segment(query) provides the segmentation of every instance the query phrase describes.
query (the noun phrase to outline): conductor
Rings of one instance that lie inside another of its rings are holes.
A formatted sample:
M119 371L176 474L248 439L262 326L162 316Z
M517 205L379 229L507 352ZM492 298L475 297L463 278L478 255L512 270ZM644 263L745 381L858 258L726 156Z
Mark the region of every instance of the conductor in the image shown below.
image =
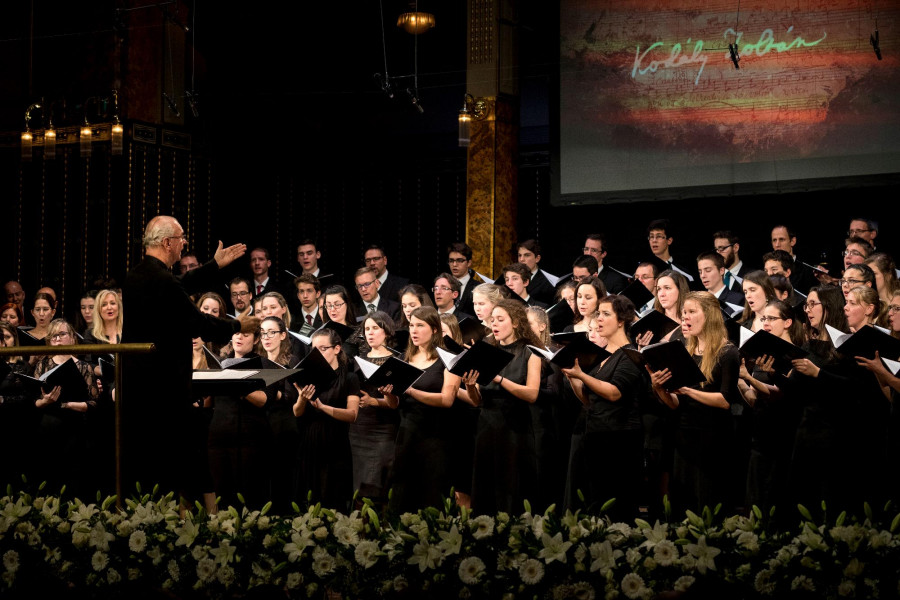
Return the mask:
M218 271L246 253L246 244L238 244L225 248L220 240L213 260L177 279L170 269L179 261L186 242L182 226L171 216L155 216L147 225L142 239L146 257L127 274L122 297L127 297L130 310L123 327L123 343L155 343L156 349L152 354L123 356L124 367L122 416L123 450L123 491L132 493L135 481L140 481L148 491L158 482L162 493L185 490L185 466L189 461L192 352L192 338L199 337L212 342L228 342L233 332L240 331L240 323L217 318L200 312L188 295L202 289L212 289L218 282Z

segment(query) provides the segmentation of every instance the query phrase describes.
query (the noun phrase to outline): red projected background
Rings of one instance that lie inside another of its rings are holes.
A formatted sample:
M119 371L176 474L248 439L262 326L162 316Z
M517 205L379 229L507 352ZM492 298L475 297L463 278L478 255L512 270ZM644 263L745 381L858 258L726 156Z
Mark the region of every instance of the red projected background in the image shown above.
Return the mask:
M738 2L689 2L674 0L563 0L561 7L560 125L560 188L565 200L647 199L702 194L740 193L837 186L842 182L900 172L900 61L900 2L865 2L830 0L744 2L738 13ZM870 41L877 28L880 61Z

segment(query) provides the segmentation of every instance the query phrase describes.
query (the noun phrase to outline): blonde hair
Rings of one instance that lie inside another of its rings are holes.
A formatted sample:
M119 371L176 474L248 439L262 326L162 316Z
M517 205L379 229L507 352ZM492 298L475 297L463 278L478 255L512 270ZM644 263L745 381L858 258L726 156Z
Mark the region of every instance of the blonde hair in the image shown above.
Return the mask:
M123 329L123 309L121 296L117 291L110 289L106 289L100 291L95 297L93 312L93 320L91 333L95 339L102 342L111 343L104 330L104 322L100 314L102 300L108 295L112 294L115 298L118 306L118 313L116 321L116 332L120 341Z
M697 354L701 336L705 346L701 360L700 368L708 382L712 382L712 374L720 353L729 343L727 332L719 303L715 296L709 292L694 292L687 293L684 302L692 301L697 303L704 315L704 324L699 334L687 337L687 349L691 355Z

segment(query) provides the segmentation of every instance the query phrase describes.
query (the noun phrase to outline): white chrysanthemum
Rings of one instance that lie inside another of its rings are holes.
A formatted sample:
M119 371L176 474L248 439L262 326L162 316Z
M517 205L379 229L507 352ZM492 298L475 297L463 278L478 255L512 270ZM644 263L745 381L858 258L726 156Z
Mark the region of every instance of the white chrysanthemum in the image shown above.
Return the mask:
M581 581L576 583L571 586L571 595L577 600L594 600L595 596L595 592L592 586L589 583Z
M461 560L458 570L458 575L463 584L470 585L477 584L485 572L486 566L480 558L475 556L471 556Z
M328 535L328 531L326 527L320 526L314 530L313 534L315 538L321 541L326 539Z
M317 548L313 553L312 569L318 578L323 578L335 569L335 559L327 551L321 548Z
M756 552L759 550L758 537L754 532L742 531L737 538L737 545L742 547L751 552Z
M477 540L483 539L493 534L494 528L494 519L488 515L480 515L469 521L472 532L473 538Z
M674 582L673 587L676 592L684 593L692 586L695 581L695 578L691 576L681 576Z
M92 556L91 563L94 570L99 572L106 568L109 562L108 557L106 553L98 550L94 552Z
M801 575L794 578L791 583L791 590L794 591L799 590L803 590L813 592L815 591L815 585L813 581L808 577L804 575Z
M626 539L632 535L633 531L631 527L626 523L618 522L610 525L607 529L608 534L612 534L613 538L620 536L622 537L619 539Z
M3 564L6 571L10 573L14 573L18 570L19 566L19 557L18 553L14 550L9 550L3 554Z
M196 571L198 578L201 582L210 582L216 574L216 562L209 558L203 558L197 563Z
M234 583L235 577L235 572L233 568L229 565L224 565L219 568L217 574L217 578L220 583L227 587Z
M303 582L303 577L301 573L295 572L291 572L286 576L285 584L288 589L295 589L299 587Z
M371 540L362 540L357 546L354 551L354 558L359 565L367 569L375 565L378 560L378 554L379 548L377 543Z
M142 530L137 530L132 533L129 538L129 548L132 552L139 553L143 552L147 544L147 538L146 533Z
M540 582L544 575L544 568L540 561L532 558L524 561L522 565L519 568L519 574L523 583L527 585L534 585Z
M359 537L356 531L347 524L343 522L342 524L336 525L334 529L334 535L338 542L345 546L355 545L359 541Z
M673 565L678 556L678 550L676 545L670 540L664 540L657 543L654 547L654 560L661 566L665 567Z
M633 600L641 597L644 593L645 586L642 578L635 573L628 573L623 578L620 585L621 589L625 596Z

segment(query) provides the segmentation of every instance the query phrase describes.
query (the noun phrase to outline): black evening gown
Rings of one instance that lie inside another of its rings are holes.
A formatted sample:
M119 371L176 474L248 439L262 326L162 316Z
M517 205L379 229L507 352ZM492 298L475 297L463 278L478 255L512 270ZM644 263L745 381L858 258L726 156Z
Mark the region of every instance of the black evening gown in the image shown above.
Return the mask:
M482 404L477 428L472 491L472 506L478 513L491 514L501 511L517 514L523 510L523 500L536 498L537 488L537 466L534 434L529 403L514 396L493 382L481 388ZM524 385L527 377L527 363L532 354L523 340L518 340L502 349L514 354L513 360L501 371L501 375L511 381Z
M298 396L296 389L287 379L277 383L273 387L282 393L279 399L276 393L266 405L267 417L272 434L271 445L271 456L268 461L270 478L269 489L273 506L272 510L277 514L289 514L292 510L291 503L300 499L294 487L297 479L297 449L300 442L297 421L293 413L293 408ZM263 361L266 368L279 368L267 359ZM292 353L291 365L298 361L297 355Z
M297 419L300 441L298 452L298 482L296 488L302 504L311 491L311 503L322 502L323 506L342 510L349 505L353 494L352 486L353 482L352 459L349 438L349 423L337 420L308 404L303 415ZM316 397L324 404L340 409L346 409L348 396L359 396L360 390L358 377L343 364L338 370L335 379L327 390L317 391Z
M360 407L356 421L349 426L349 435L353 464L353 489L359 492L360 496L382 503L387 499L387 480L394 461L395 445L400 419L398 411L380 407ZM364 359L377 365L382 365L390 357L373 357Z
M452 482L451 452L453 445L449 430L450 409L426 405L404 394L400 399L399 407L401 418L396 444L394 464L390 482L392 493L391 507L398 512L412 512L428 506L442 506L443 498L449 495ZM444 381L444 364L438 360L427 368L414 386L417 390L433 393L441 392Z
M676 515L680 515L687 509L698 511L707 505L712 509L719 503L727 503L733 489L731 473L733 444L732 440L733 424L730 410L708 406L686 396L679 396L672 485L672 500ZM740 358L737 348L728 343L720 352L712 374L712 381L701 385L700 391L722 393L729 404L739 399L737 384ZM700 364L701 356L694 356L695 361ZM725 505L726 514L731 508Z
M535 450L537 465L538 492L532 503L534 512L542 512L552 504L563 505L568 452L564 456L554 413L562 399L563 387L562 380L566 378L555 364L542 361L541 382L538 400L530 406L535 439Z
M640 396L645 387L642 375L636 364L620 348L590 373L594 378L613 384L621 394L621 398L614 402L597 395L585 385L584 390L588 403L582 411L573 437L566 493L566 506L574 510L582 507L576 491L581 490L589 507L595 512L603 503L612 498L617 500L608 514L615 521L631 521L637 514L643 471L643 431L639 404Z
M208 431L208 449L209 465L215 493L221 497L222 506L241 506L236 494L241 493L250 508L260 508L269 500L268 479L268 469L270 461L272 434L265 407L274 400L276 394L275 385L265 389L267 403L259 408L245 398L237 396L214 396L213 401L213 412Z

